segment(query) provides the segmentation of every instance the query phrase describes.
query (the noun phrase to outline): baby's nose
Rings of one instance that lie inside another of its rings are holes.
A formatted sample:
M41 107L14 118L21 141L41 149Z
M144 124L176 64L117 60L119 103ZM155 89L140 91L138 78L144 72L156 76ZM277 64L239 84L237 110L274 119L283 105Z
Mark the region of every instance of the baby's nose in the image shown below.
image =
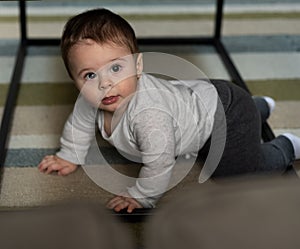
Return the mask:
M101 77L100 81L99 82L98 89L101 90L105 90L111 87L112 87L113 83L111 79L108 77Z

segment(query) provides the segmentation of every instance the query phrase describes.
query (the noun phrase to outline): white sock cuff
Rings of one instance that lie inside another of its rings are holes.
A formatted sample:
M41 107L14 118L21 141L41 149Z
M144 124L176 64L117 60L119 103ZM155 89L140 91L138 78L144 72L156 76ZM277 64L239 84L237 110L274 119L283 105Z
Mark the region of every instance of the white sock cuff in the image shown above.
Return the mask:
M292 144L294 149L295 157L296 160L300 159L300 137L297 136L290 133L285 133L281 135L284 136L290 140Z
M262 97L267 103L269 107L270 113L271 114L275 108L275 104L276 106L275 101L273 98L266 96L262 96Z

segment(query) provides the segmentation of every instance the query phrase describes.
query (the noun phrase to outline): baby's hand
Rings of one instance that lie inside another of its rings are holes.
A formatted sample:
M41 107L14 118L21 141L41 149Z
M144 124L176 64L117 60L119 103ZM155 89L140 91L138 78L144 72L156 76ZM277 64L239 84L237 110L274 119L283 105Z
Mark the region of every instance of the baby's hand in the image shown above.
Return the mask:
M117 212L121 211L123 209L127 208L127 212L130 213L135 209L138 208L142 208L144 207L133 198L131 197L117 196L113 198L107 203L107 208L112 209L113 209Z
M47 155L49 156L45 156L38 166L39 171L44 173L48 174L54 171L55 171L59 174L58 175L64 176L69 174L73 172L77 169L77 165L74 164L70 162L60 158L55 155Z

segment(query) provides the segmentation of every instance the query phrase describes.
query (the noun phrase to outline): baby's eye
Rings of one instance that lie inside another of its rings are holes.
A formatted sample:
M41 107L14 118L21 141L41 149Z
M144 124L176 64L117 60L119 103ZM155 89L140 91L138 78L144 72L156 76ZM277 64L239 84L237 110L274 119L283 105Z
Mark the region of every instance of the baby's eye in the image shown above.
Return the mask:
M122 67L122 66L118 64L113 64L115 65L112 65L110 69L112 71L110 72L116 73L120 71Z
M91 72L90 72L84 75L84 77L85 80L90 80L95 79L97 75L95 73Z

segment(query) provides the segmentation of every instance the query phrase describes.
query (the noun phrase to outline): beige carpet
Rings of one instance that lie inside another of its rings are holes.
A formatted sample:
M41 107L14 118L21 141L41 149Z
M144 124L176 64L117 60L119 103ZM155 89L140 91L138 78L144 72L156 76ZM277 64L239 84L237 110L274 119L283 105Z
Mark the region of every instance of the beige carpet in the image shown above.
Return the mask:
M87 200L100 202L101 204L105 204L113 195L104 190L93 182L86 174L82 168L80 168L72 174L65 177L57 176L56 174L46 175L39 172L37 168L27 167L11 167L5 168L2 185L0 199L0 208L11 207L33 207L54 204L58 202L62 202L74 200ZM178 190L189 187L197 183L198 178L200 171L199 165L195 165L183 181L170 191L162 198L160 203L166 202L170 198L175 195ZM125 174L133 176L137 174L137 170L127 170L133 167L124 167L125 165L116 165L113 167Z
M4 209L8 207L13 208L30 207L34 207L55 204L59 202L63 202L75 200L84 200L98 202L104 205L113 195L109 193L94 183L86 174L81 167L74 173L65 177L58 176L54 174L48 175L42 174L35 168L30 167L26 168L12 167L5 168L0 197L0 208ZM200 171L199 165L195 165L186 177L175 187L166 193L159 202L158 206L174 198L179 191L198 185L198 178ZM115 168L122 169L123 173L130 175L136 175L136 170L131 170L131 172L123 166L115 165ZM293 165L300 173L300 159ZM209 181L205 183L205 185L212 184L219 184L213 181Z

